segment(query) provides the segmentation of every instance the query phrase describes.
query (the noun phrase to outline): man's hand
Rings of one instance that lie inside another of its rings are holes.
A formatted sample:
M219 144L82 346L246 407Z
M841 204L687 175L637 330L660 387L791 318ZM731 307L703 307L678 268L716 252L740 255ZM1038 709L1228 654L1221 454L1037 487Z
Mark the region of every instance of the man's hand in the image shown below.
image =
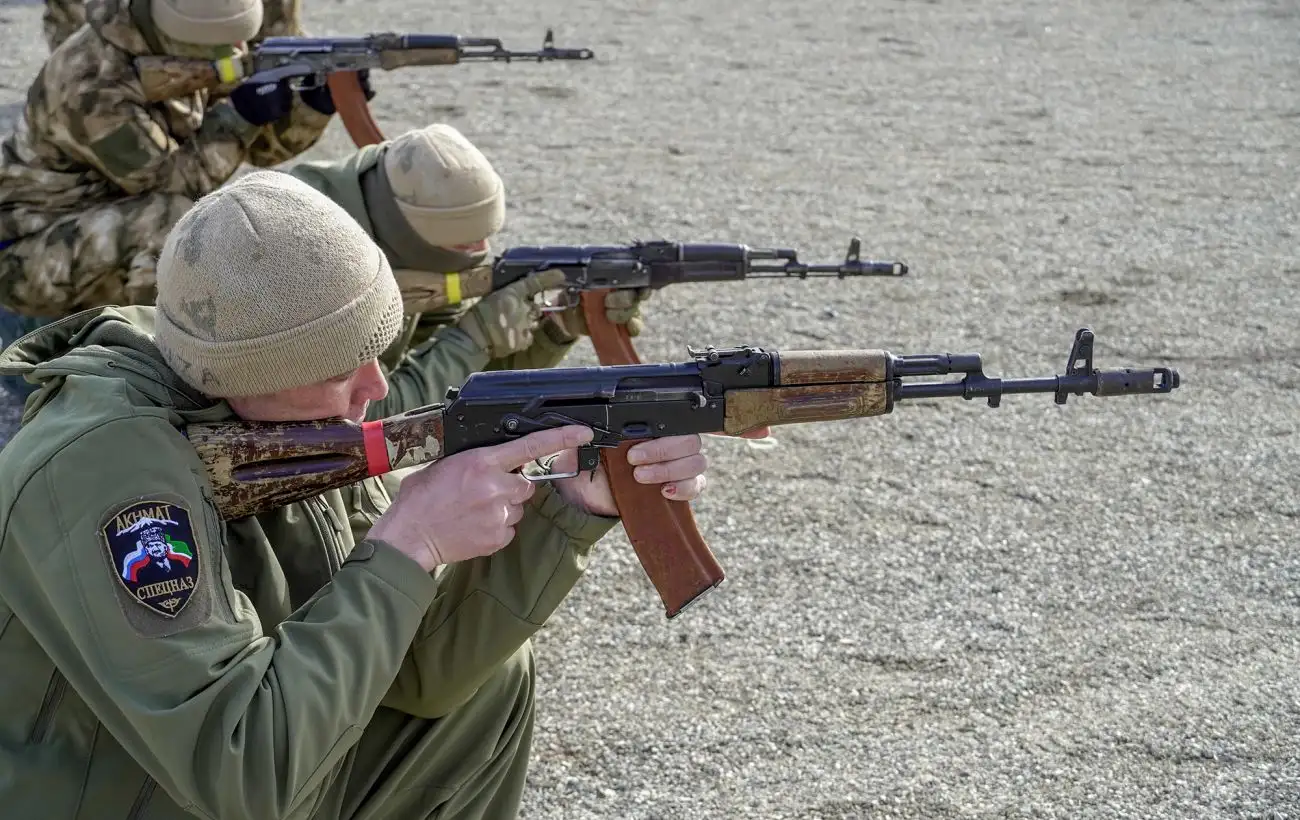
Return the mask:
M523 516L525 504L535 491L535 485L515 471L534 460L572 449L592 440L592 430L582 426L568 426L536 432L509 442L455 454L412 473L402 481L396 500L371 528L368 535L391 544L429 571L440 565L492 554L506 546L515 536L515 526Z
M301 100L314 110L329 117L337 112L328 83L323 83L318 86L298 91ZM362 69L357 72L358 82L367 102L371 101L376 93L369 83L369 69Z
M289 115L292 107L294 93L287 79L276 82L268 83L244 82L233 89L229 97L229 101L239 116L252 125L261 126L274 122Z
M628 449L627 458L634 468L634 477L640 484L661 485L661 494L669 500L689 501L699 497L706 485L707 457L701 452L702 440L698 434L662 438L641 442ZM556 489L565 500L593 514L613 517L619 515L603 464L592 475L586 474L553 482ZM573 471L577 463L575 450L559 454L552 464L550 471L560 473Z
M464 332L494 360L525 350L531 346L541 317L541 308L534 297L543 291L560 287L566 281L564 272L557 269L534 274L484 297L457 321L456 326Z
M611 289L604 297L604 306L607 320L616 325L626 325L629 337L636 337L644 330L644 322L640 313L640 306L654 291L650 288ZM550 318L571 338L591 335L580 303L558 313L550 314Z

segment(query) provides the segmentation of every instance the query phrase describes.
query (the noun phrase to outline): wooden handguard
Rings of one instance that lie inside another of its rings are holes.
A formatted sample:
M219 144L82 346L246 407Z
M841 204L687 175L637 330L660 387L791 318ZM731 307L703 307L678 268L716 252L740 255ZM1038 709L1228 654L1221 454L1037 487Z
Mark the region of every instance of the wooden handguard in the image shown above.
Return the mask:
M362 147L382 142L385 137L372 116L365 96L356 73L348 71L337 71L328 75L327 82L334 105L350 137L358 147Z
M689 503L665 499L657 487L636 482L626 454L632 443L625 443L612 452L604 450L602 458L625 531L646 574L660 596L668 618L673 618L686 606L724 581L725 573L699 532ZM611 323L605 315L604 300L608 290L583 292L581 306L591 340L602 365L620 365L641 363L625 327Z

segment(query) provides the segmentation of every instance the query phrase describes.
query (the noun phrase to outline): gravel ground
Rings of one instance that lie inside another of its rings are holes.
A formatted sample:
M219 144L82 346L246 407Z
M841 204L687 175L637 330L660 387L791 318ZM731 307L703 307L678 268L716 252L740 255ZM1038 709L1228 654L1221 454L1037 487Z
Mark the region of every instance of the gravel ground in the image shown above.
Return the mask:
M1300 257L1296 249L1300 12L1294 2L873 0L614 2L305 2L315 32L356 35L381 28L502 37L509 46L535 48L548 24L561 44L596 48L597 62L571 65L477 65L376 75L375 110L390 134L437 119L454 123L485 148L513 196L504 244L598 243L660 237L798 247L806 259L835 260L856 233L870 256L906 258L914 273L906 279L683 287L655 295L639 346L646 359L679 359L686 344L888 348L898 353L981 352L992 375L1053 375L1079 326L1097 331L1097 365L1177 366L1185 385L1171 396L1077 400L1058 408L1045 396L1009 397L1000 409L953 400L916 402L882 419L782 429L772 451L711 439L712 486L695 510L729 580L698 607L667 623L621 532L603 542L589 575L539 637L540 708L526 818L861 817L1300 818L1300 561L1295 550L1300 490ZM37 5L4 3L0 103L16 103L39 65ZM350 144L337 124L311 157L336 155Z

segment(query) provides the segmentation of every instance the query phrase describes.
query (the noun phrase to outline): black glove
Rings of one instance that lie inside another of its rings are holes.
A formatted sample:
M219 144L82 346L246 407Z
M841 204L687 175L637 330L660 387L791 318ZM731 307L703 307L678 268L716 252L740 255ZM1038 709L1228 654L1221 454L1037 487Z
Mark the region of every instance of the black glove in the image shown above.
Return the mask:
M304 103L321 114L328 116L336 114L336 108L327 83L323 83L319 86L299 91L299 96ZM361 88L367 101L372 100L376 93L369 84L369 69L362 69L357 72L357 77Z
M292 106L293 94L287 79L272 83L257 83L247 82L239 85L231 93L229 99L239 116L253 125L260 126L282 119L289 114Z

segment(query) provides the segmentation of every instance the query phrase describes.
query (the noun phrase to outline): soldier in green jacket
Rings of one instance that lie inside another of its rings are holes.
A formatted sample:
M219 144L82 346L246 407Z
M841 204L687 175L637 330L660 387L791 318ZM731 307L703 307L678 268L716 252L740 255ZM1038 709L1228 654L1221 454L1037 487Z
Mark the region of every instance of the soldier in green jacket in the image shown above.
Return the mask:
M18 433L0 453L0 806L5 817L46 819L313 818L509 818L518 814L533 728L534 680L530 639L581 577L593 546L618 520L605 475L531 484L517 471L555 452L554 471L569 469L591 432L579 426L545 431L498 446L453 455L408 475L394 499L373 479L256 516L224 522L217 517L207 473L181 431L186 423L236 418L255 420L362 419L389 390L377 358L401 328L401 298L386 257L357 223L327 197L283 173L255 172L200 200L176 225L159 258L157 307L96 308L52 323L5 353L0 372L30 375L38 384ZM675 499L692 500L703 490L705 462L698 435L642 443L631 450L639 479ZM417 390L420 357L412 354L393 375L395 391L414 404L436 399Z
M532 369L556 366L587 331L579 308L542 314L496 294L483 300L467 299L444 307L437 303L445 297L447 274L460 274L491 262L491 238L504 226L505 190L503 181L483 152L453 126L437 123L361 149L341 159L299 162L286 171L330 197L352 215L385 252L402 291L405 314L402 331L380 362L395 369L408 352L434 340L442 349L445 382L457 386L474 371L500 369ZM627 326L630 336L641 333L640 305L649 294L648 289L611 291L605 298L607 319Z

